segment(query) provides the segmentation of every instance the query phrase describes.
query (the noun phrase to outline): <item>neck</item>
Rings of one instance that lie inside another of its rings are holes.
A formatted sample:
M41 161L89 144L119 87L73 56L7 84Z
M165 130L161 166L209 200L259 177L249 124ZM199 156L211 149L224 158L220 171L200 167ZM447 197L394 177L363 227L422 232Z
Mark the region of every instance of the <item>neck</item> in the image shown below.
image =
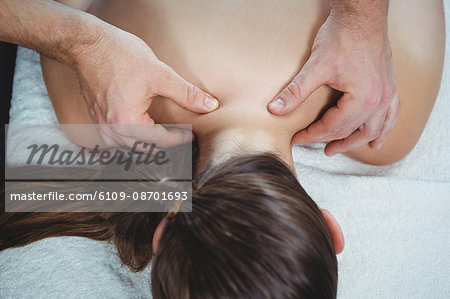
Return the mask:
M214 130L205 135L201 135L197 136L199 148L199 158L197 163L195 176L204 171L207 166L214 166L234 156L244 154L259 154L269 152L275 154L294 170L292 155L291 139L292 135L287 132L272 130L266 128L238 127L232 127L230 128Z

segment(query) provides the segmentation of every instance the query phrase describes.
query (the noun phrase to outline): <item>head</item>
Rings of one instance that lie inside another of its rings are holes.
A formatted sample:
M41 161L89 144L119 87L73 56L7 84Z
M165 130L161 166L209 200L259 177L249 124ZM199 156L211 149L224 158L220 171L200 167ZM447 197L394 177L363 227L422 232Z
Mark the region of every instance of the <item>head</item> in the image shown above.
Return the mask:
M327 211L321 211L303 189L288 166L273 154L254 155L234 157L225 162L207 169L198 178L193 193L191 213L178 213L161 221L153 235L153 248L156 253L152 261L152 290L154 298L335 298L337 288L337 269L336 252L342 251L343 243L342 234L336 222Z
M152 290L154 298L309 298L332 298L336 296L337 276L337 265L335 252L341 252L343 245L342 234L337 223L328 212L320 210L299 184L292 170L283 160L272 154L256 154L236 156L222 163L207 166L195 180L192 204L193 213L178 213L169 217L159 213L20 213L0 215L0 249L23 245L46 237L66 235L83 236L99 240L112 240L115 244L122 262L136 271L144 269L152 257L152 249L156 252L152 260Z

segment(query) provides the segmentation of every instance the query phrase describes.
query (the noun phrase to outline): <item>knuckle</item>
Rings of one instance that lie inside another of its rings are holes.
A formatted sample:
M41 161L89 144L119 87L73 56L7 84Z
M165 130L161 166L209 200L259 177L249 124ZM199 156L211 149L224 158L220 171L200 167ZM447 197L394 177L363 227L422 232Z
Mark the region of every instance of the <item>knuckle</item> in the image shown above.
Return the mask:
M396 98L397 92L396 92L397 90L395 85L390 85L385 88L381 97L381 102L382 104L386 104L390 103Z
M343 139L349 136L349 135L354 131L348 128L342 128L335 132L333 135L335 139Z
M171 82L173 76L171 71L165 67L163 66L157 66L153 71L151 75L152 79L151 78L152 84L148 87L152 90L158 90L167 86L167 82Z
M186 95L185 100L184 107L189 107L193 106L196 102L196 100L199 96L199 91L195 86L188 84L186 87Z
M372 140L376 139L379 135L376 134L376 131L369 131L365 136L368 141L371 140Z
M173 71L168 66L159 64L158 64L157 63L150 74L152 84L148 87L151 89L158 90L158 89L166 87L167 83L167 82L171 82L173 79Z
M384 143L384 142L387 138L392 132L394 128L395 124L395 122L394 122L388 126L384 128L383 129L378 137L378 138L382 139L382 143Z
M323 129L329 130L333 133L335 133L340 129L338 128L337 128L335 123L329 118L325 117L323 117L320 122L321 125Z
M370 94L366 96L365 101L365 108L369 110L371 110L375 108L379 105L381 100L379 95L375 93L370 93Z
M393 97L391 93L389 92L387 92L383 94L379 101L380 106L381 105L384 105L390 103L393 99Z
M109 124L126 124L128 123L128 119L125 115L121 113L117 113L112 111L108 111L106 115L106 122Z
M397 94L397 85L395 77L392 82L387 82L383 91L383 93L380 98L380 104L383 105L391 103L396 98Z
M368 139L373 140L379 137L381 133L382 129L382 127L368 127L365 135Z
M107 136L111 135L110 134L110 132L107 125L101 124L97 126L97 127L101 133Z
M293 80L291 83L290 82L286 88L286 89L288 92L289 96L293 97L295 99L299 99L300 97L300 87L298 82L296 81L298 80Z
M153 82L155 82L155 85L160 85L166 82L170 79L170 72L167 70L161 67L159 68L155 68L152 74L154 78L153 77Z

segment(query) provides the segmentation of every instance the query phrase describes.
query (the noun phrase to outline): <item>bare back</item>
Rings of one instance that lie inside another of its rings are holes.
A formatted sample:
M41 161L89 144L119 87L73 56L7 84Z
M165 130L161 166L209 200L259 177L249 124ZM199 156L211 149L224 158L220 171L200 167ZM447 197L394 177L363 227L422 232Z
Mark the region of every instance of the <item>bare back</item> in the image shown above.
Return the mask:
M218 98L221 104L220 110L239 121L255 109L266 109L267 104L297 73L308 57L316 32L329 14L329 4L327 0L245 1L168 0L126 1L96 1L87 11L116 26L137 35L147 42L159 59L170 66L185 79ZM385 164L397 160L411 150L419 139L432 108L439 88L443 62L445 38L443 7L442 1L392 0L390 5L389 30L394 62L398 76L398 89L401 101L401 113L395 129L381 151L373 151L366 145L347 154L366 163ZM63 123L91 123L86 107L78 89L77 77L71 69L43 57L42 64L45 81L59 121ZM339 93L328 87L322 87L295 111L279 118L279 122L296 132L306 127L321 115L326 108L335 103ZM206 119L215 115L201 115L190 112L165 99L154 101L149 112L156 121L162 123L192 123L194 132L202 129Z

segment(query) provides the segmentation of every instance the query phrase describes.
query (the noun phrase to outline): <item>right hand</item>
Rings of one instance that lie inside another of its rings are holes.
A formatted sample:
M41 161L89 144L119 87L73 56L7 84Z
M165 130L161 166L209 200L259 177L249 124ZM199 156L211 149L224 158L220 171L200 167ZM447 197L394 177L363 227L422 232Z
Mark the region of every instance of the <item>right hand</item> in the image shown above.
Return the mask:
M182 78L171 68L159 60L148 45L142 40L136 36L112 26L107 26L96 42L90 45L85 45L74 51L76 55L74 68L78 75L82 93L88 107L89 114L94 124L97 124L104 140L109 146L122 145L131 146L137 140L155 144L159 148L169 147L192 141L193 137L192 132L175 128L167 129L153 121L147 112L155 96L163 96L171 99L179 105L191 111L199 113L205 113L215 110L219 105L218 101ZM127 126L127 124L141 124L147 126Z
M343 93L336 105L328 109L321 118L296 134L292 140L292 144L326 142L325 154L329 156L349 151L368 143L372 148L379 149L392 131L399 115L399 99L397 93L397 85L396 74L393 63L387 28L387 20L384 15L375 21L363 17L362 19L349 13L336 13L331 13L318 32L312 47L310 56L300 71L287 86L268 107L271 112L278 115L283 115L293 110L307 100L311 94L321 86L326 85Z

